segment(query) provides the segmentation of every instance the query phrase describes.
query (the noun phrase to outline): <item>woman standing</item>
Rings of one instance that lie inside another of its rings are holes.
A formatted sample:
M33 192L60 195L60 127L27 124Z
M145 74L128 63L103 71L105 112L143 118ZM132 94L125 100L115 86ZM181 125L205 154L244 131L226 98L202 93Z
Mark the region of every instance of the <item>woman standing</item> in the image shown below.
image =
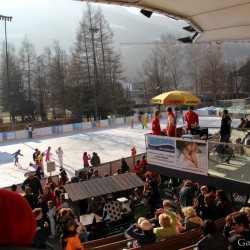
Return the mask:
M89 166L89 160L91 160L90 154L89 156L86 151L85 153L84 151L83 158L83 164L84 168L90 167Z

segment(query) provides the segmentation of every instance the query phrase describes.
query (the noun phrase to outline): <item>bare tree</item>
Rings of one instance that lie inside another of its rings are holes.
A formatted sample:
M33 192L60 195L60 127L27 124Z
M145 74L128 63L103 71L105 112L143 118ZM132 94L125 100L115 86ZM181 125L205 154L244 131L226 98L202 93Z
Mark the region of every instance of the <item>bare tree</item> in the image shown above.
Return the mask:
M120 103L117 98L117 91L120 90L120 96L125 96L125 90L123 90L119 81L122 77L123 68L120 62L120 55L113 48L113 33L99 8L96 12L89 3L86 11L83 16L77 36L75 45L73 49L71 60L70 72L75 72L74 85L71 81L71 91L75 88L79 89L77 100L81 100L82 104L80 110L81 114L85 113L89 117L91 113L95 118L106 117L108 113L114 113L118 112Z
M47 120L48 100L50 93L49 94L49 89L47 85L48 78L46 68L45 61L43 56L38 56L37 59L35 69L35 91L34 95L36 99L36 103L40 113L42 121L43 120Z
M59 108L62 110L63 114L64 120L66 120L66 113L67 103L66 101L68 96L67 95L67 85L68 61L68 57L65 51L61 48L59 42L55 40L50 51L50 69L49 67L50 75L50 84L52 84L52 88L54 92L53 94L56 99Z
M162 46L166 55L166 59L165 63L168 69L169 80L170 80L172 85L171 87L176 90L179 89L183 75L183 64L182 66L183 61L182 44L176 42L177 38L175 36L171 35L163 35L161 38L161 42L164 43Z
M29 107L28 103L25 98L25 92L24 87L22 82L22 78L19 60L16 54L15 49L13 45L9 43L8 46L8 70L9 78L7 81L6 61L4 44L2 47L1 70L0 79L1 85L0 83L1 89L1 96L0 100L4 111L8 111L11 115L11 119L14 123L16 120L16 116L21 115L23 118Z
M145 62L142 67L142 71L140 74L145 76L147 78L148 86L149 84L148 89L152 96L163 92L168 91L171 89L171 83L170 83L168 67L166 61L166 55L163 50L160 46L156 46L152 51L151 55L149 57Z
M202 76L207 84L204 87L203 91L206 91L212 96L214 104L215 105L217 101L218 100L222 98L222 95L227 87L227 80L228 72L222 60L222 56L220 48L212 45L206 49L205 54L205 58L202 71Z
M204 58L204 54L205 46L198 44L191 44L186 47L186 62L187 60L186 66L191 85L192 86L196 94L202 94L203 87L202 70Z
M33 91L34 85L34 69L36 61L36 55L34 47L28 40L27 37L23 40L19 53L19 55L20 61L19 59L22 76L22 82L23 82L29 104L29 108L28 113L27 115L32 116L33 121L35 119L34 114L36 107L35 107Z

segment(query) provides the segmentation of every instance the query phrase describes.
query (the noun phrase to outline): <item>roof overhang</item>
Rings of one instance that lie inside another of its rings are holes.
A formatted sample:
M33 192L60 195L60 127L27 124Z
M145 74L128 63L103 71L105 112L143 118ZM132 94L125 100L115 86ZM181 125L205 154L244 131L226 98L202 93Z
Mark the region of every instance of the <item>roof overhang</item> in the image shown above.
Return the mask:
M91 180L74 183L64 185L64 187L69 196L72 201L76 201L90 198L108 194L113 193L134 189L135 188L144 186L144 183L135 173L131 172L132 173L128 173L112 176L100 178L95 179Z
M179 20L185 21L193 27L197 31L199 35L195 37L195 42L214 42L237 41L250 41L250 0L210 0L206 1L196 0L81 0L79 1L110 4L130 7L135 7L155 12Z

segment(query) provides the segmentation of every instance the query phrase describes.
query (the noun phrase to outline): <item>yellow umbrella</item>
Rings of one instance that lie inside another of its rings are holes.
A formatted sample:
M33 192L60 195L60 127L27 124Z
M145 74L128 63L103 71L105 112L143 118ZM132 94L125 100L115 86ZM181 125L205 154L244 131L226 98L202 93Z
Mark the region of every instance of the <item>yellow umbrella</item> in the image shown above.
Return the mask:
M179 105L185 105L189 106L198 105L201 103L201 100L195 96L189 93L184 91L180 91L176 90L177 91L172 91L163 93L151 99L151 103L155 104L172 105L176 106Z

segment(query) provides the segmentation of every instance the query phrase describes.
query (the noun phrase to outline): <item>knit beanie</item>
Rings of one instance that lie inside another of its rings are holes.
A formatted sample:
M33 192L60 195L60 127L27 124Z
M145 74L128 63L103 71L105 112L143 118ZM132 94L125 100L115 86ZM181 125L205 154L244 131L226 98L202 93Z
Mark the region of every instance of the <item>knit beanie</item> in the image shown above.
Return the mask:
M17 193L2 189L0 189L0 225L1 223L0 230L0 246L11 246L22 247L29 246L32 242L35 236L36 232L36 223L34 215L30 206L24 197Z

